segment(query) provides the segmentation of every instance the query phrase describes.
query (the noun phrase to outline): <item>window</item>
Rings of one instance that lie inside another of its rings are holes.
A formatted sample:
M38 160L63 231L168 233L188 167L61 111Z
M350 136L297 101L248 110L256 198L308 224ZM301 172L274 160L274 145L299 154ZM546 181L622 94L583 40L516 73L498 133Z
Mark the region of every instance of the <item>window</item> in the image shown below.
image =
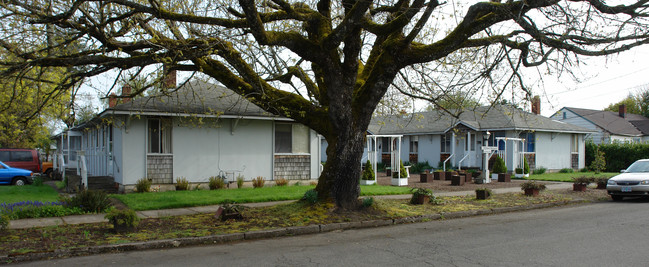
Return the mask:
M446 133L446 134L441 136L441 153L451 153L451 144L452 134L450 133Z
M12 154L12 161L19 162L32 162L33 160L32 155L30 151L13 151Z
M380 138L381 140L381 149L382 153L387 154L389 154L391 150L390 145L390 138L386 137Z
M563 112L563 119L566 119L567 117L567 116L566 112Z
M571 153L578 153L579 149L578 148L579 145L578 140L578 135L576 134L572 134L571 137Z
M171 124L169 121L160 119L148 119L148 153L169 154L171 153Z
M411 136L410 139L410 154L418 154L418 136Z
M471 142L470 147L470 151L475 151L476 138L476 134L474 133L473 133L471 134L470 135Z
M5 162L31 162L33 161L32 154L30 151L0 151L0 161Z
M279 123L275 125L275 153L309 153L309 128L303 125L299 124Z
M524 148L524 152L535 152L535 133L531 132L524 132L519 135L521 137L519 138L525 139Z

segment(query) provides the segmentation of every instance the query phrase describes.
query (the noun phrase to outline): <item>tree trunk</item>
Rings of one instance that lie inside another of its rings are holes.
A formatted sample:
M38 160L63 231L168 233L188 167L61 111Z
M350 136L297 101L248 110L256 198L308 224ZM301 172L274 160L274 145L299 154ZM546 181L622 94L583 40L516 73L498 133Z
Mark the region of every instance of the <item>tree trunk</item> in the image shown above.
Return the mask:
M359 181L361 174L361 169L360 164L363 152L366 130L353 130L351 129L342 134L338 133L335 137L325 137L328 143L327 151L327 160L317 186L318 195L321 200L330 201L334 201L338 207L352 210L358 208L358 198L360 194L360 188Z

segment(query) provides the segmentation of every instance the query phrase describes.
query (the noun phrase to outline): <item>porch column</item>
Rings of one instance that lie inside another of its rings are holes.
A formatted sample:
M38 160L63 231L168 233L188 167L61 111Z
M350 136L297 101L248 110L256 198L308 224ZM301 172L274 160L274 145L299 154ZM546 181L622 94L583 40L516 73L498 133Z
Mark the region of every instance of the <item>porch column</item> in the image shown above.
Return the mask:
M457 156L455 156L456 152L456 137L455 132L451 130L452 134L451 139L451 157L453 157L451 160L451 164L456 166L457 166ZM456 163L454 165L454 160Z

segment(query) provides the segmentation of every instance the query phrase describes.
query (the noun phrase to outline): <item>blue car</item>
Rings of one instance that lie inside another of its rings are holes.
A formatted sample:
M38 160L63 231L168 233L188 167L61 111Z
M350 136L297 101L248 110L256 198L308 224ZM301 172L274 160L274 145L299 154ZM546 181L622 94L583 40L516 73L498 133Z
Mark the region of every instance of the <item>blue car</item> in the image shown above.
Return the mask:
M27 184L32 184L32 172L28 170L17 168L13 168L0 161L0 184L11 184L21 186Z

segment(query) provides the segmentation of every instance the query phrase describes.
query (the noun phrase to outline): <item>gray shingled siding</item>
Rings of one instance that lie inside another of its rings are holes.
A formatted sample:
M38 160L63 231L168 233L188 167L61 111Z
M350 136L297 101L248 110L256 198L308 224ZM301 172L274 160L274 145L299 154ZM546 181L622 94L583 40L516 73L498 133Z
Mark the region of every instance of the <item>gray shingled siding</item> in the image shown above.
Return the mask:
M173 183L173 155L147 155L147 178L151 179L152 183L157 184L168 184Z
M284 178L288 180L306 179L310 179L310 155L275 155L274 176L275 179L280 178Z

